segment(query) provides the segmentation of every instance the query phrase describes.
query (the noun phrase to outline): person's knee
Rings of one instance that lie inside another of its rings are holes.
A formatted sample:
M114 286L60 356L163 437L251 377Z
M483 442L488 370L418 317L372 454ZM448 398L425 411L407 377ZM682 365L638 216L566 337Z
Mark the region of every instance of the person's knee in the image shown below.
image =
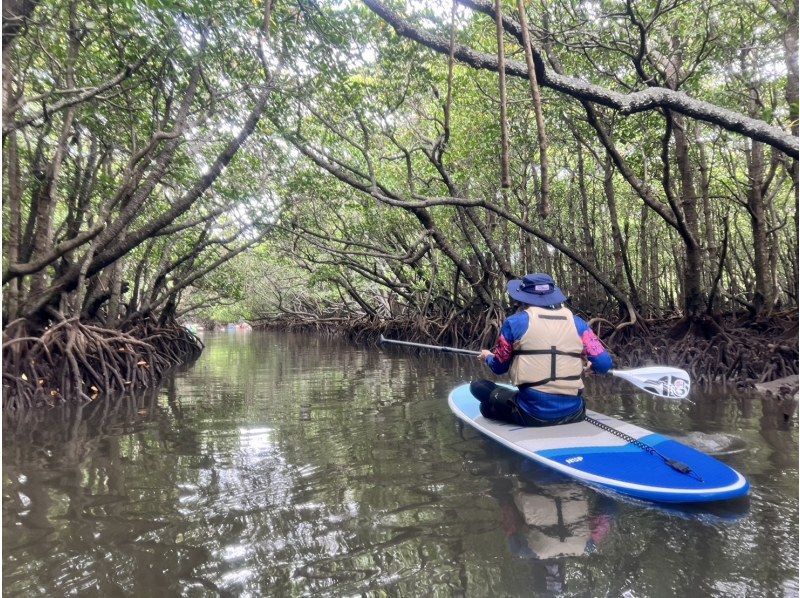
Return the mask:
M516 404L516 398L518 394L518 391L510 388L495 384L490 392L490 396L491 400L502 404L509 405Z
M470 391L472 395L482 402L490 398L491 393L495 389L496 385L495 383L488 380L479 380L470 382Z

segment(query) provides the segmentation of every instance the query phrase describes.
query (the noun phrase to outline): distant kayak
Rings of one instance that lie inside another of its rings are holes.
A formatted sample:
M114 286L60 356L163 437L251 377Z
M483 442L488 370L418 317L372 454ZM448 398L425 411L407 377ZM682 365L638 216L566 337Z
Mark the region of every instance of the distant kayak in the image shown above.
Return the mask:
M732 499L746 495L750 485L741 474L713 457L665 436L596 412L587 411L587 416L598 422L599 426L587 421L550 427L524 427L488 419L480 414L478 400L471 394L469 384L454 388L449 397L449 406L456 416L482 433L520 454L581 481L636 498L658 502L687 503L709 502ZM690 469L690 473L682 473L669 465L660 457L622 438L619 433L654 449L659 454Z

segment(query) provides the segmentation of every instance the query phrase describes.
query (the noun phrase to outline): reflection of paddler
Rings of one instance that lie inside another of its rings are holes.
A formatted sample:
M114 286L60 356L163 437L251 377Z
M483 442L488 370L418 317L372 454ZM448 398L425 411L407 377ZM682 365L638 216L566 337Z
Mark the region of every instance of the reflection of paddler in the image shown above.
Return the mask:
M501 513L501 525L507 537L509 551L516 557L528 560L533 574L530 593L539 596L562 595L566 593L567 579L574 579L573 575L567 576L567 570L571 567L582 578L589 561L580 562L583 555L592 553L609 536L617 506L617 502L575 483L565 483L563 475L529 460L520 463L500 458L497 462L500 469L492 478L492 492L499 502Z
M515 508L507 506L516 513L505 512L504 522L512 550L519 556L544 560L558 557L579 556L594 551L597 545L610 531L611 517L605 513L589 518L589 504L585 488L569 484L555 484L547 486L546 492L532 493L519 489L512 492Z

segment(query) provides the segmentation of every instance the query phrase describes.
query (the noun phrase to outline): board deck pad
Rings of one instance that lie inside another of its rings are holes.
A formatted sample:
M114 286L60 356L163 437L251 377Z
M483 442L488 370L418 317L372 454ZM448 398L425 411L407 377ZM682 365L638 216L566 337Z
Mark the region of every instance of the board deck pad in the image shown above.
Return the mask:
M449 406L457 417L484 434L522 455L586 483L610 489L629 496L659 502L706 502L730 499L746 495L750 485L740 473L712 457L670 438L603 414L587 410L587 415L654 448L666 457L680 461L690 466L695 475L682 474L668 466L663 460L586 421L549 427L523 427L486 418L481 415L478 401L470 392L469 383L453 389L449 397Z

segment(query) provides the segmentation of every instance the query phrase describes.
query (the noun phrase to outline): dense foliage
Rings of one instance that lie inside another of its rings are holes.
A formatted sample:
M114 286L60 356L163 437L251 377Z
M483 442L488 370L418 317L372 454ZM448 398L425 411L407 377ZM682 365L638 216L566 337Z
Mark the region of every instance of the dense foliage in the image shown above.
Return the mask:
M646 320L675 316L706 335L719 331L719 314L741 311L761 323L797 305L797 1L739 0L724 4L655 0L558 1L531 4L470 0L403 6L378 2L228 2L131 0L97 2L16 0L3 7L3 192L4 387L65 393L65 376L73 393L88 397L114 379L103 359L81 359L82 354L112 352L111 343L152 336L152 327L174 327L174 318L236 302L224 315L307 323L392 325L431 337L458 341L491 336L506 309L505 282L527 271L550 271L573 296L573 306L641 331ZM48 361L47 375L29 358L36 345ZM118 385L132 382L126 370Z
M796 305L797 269L796 155L732 130L709 106L728 109L743 119L775 131L797 132L796 6L745 1L723 6L700 2L562 2L527 6L535 66L544 120L538 127L515 6L502 4L505 22L506 98L498 88L494 7L477 2L443 3L402 16L372 0L369 9L321 7L307 18L326 55L307 54L302 80L269 115L274 128L303 155L288 155L280 191L288 207L271 247L308 274L300 285L271 284L273 313L381 317L418 316L445 325L471 312L490 316L503 304L506 279L531 270L549 270L573 295L573 304L589 312L615 315L619 306L628 319L681 315L691 318L745 309L754 317L765 318L775 310ZM593 100L603 97L598 90L617 95L666 90L683 99L630 114ZM501 187L504 160L509 169L508 187ZM568 75L578 77L566 91L559 87ZM503 129L508 132L508 155L502 151ZM402 36L386 29L387 20Z

